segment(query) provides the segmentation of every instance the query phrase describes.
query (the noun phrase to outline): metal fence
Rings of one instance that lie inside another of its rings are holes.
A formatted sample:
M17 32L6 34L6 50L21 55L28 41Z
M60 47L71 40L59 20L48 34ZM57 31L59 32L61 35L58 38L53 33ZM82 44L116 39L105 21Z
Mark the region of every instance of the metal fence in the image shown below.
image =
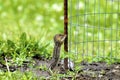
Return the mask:
M106 58L110 60L116 59L120 59L120 21L120 0L69 0L69 7L68 5L69 17L68 35L69 41L69 51L68 51L70 55L74 55L76 60L79 61L86 60L90 61L89 60L95 61L93 60L103 60Z

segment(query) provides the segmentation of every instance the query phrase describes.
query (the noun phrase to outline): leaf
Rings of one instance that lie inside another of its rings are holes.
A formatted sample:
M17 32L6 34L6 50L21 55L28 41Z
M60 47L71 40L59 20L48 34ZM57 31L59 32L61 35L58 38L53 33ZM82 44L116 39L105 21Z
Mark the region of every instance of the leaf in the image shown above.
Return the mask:
M3 43L3 41L0 41L0 47Z
M42 51L46 49L50 44L51 43L48 43L43 46L39 48L41 49L39 50L43 50Z
M27 39L26 34L27 33L23 32L20 37L21 42L22 41L26 41Z
M9 40L7 40L8 49L9 48L15 48L15 43L13 41Z
M28 43L27 41L27 37L25 32L21 34L20 39L20 44L22 47L26 47Z

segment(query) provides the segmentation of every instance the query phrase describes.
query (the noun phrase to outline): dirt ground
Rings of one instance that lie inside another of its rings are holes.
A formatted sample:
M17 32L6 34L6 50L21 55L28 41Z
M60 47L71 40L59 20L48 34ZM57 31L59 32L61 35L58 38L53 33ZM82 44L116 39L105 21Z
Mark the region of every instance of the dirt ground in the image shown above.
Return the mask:
M120 63L116 63L109 65L107 63L103 62L97 62L89 63L82 61L84 62L81 62L79 66L80 68L77 72L77 74L75 76L75 80L120 80ZM40 65L46 65L48 68L49 62L43 59L35 59L34 57L33 61L34 60L32 63L28 61L25 61L22 66L9 66L11 72L13 72L17 70L20 70L21 72L32 71L34 74L35 72L35 75L39 77L43 77L43 76L47 78L49 80L49 78L51 75L52 74L48 71L44 70L41 68L40 69ZM64 69L62 68L60 62L58 66L54 71L58 71L60 75L61 74L66 74ZM6 65L0 64L0 69L4 71L7 71L7 69ZM67 77L63 77L59 79L61 80L72 80L73 77L71 76ZM32 65L32 67L29 66Z

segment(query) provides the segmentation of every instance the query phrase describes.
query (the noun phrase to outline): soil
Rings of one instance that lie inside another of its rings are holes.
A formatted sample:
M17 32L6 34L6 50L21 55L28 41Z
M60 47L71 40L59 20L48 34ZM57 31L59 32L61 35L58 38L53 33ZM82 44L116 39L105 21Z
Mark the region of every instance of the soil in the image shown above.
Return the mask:
M103 62L97 62L89 63L82 61L84 62L81 62L79 66L80 68L77 72L75 76L74 75L75 80L120 80L120 63L116 63L109 65L107 63ZM31 71L33 72L35 76L40 77L44 77L49 80L49 79L51 75L50 71L45 70L47 69L43 69L39 66L44 66L48 67L49 65L49 59L48 61L43 59L39 59L33 58L33 61L32 62L26 61L24 61L22 66L9 66L10 71L13 72L17 70L20 70L22 72ZM59 73L57 74L66 74L66 72L62 66L63 65L59 62L58 66L52 71ZM0 64L0 69L4 71L7 71L7 69L6 65ZM67 77L63 77L59 79L61 80L72 80L73 77L71 76ZM75 72L77 71L72 71Z

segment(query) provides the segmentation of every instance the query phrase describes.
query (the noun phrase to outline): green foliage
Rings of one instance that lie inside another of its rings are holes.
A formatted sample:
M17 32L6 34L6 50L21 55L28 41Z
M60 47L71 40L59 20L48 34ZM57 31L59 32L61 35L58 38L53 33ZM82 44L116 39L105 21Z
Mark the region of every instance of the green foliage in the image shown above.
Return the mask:
M35 77L36 76L31 73L33 72L28 72L22 73L18 71L16 71L12 73L8 72L4 73L5 72L0 72L0 79L3 80L37 80L37 78Z
M8 62L9 66L15 64L20 65L25 61L30 61L32 56L40 56L41 59L41 57L50 58L50 54L52 53L53 46L51 41L53 40L53 36L57 33L63 33L63 0L12 0L3 1L5 0L0 0L0 57L0 62L4 64L5 64L5 57L12 62ZM98 39L98 35L100 35L99 40L103 40L104 38L104 34L106 40L110 39L112 40L116 39L117 34L119 35L119 31L113 30L112 33L116 33L111 36L111 31L106 29L107 30L103 30L104 28L102 27L106 26L106 28L110 28L111 27L115 29L118 26L120 26L120 18L119 14L96 14L96 17L93 13L93 15L87 15L87 17L86 24L90 24L87 26L91 26L95 27L94 29L81 27L80 28L78 36L79 36L78 40L84 41L84 47L80 45L78 49L79 53L77 53L78 55L74 54L75 45L70 46L74 50L70 51L73 53L66 53L69 55L64 55L63 49L61 52L62 53L61 58L68 57L75 62L76 66L75 67L76 72L79 68L77 65L83 60L85 60L89 62L96 61L104 61L108 63L120 62L120 60L115 58L119 58L120 49L118 48L111 52L110 53L109 47L110 49L110 43L105 43L97 44L99 43L94 43L94 47L93 52L91 48L93 47L90 43L86 44L87 40L93 41L93 39L97 41ZM79 4L80 9L78 13L80 13L79 16L80 21L79 22L80 26L85 24L85 14L90 14L94 12L97 13L111 13L120 12L120 8L119 10L117 10L118 6L118 2L117 1L113 3L114 7L111 4L110 0L94 0L89 1L85 0L80 0L80 6ZM0 79L3 80L36 80L38 79L34 76L33 76L31 72L23 73L17 71L12 73L8 72L0 72ZM68 5L68 10L72 9L71 17L72 19L72 28L71 39L74 43L75 39L75 33L77 22L76 23L76 18L75 16L77 15L76 10L77 0L71 0L72 6ZM53 73L53 77L51 79L55 80L60 78L62 76L68 76L66 75L59 75L55 73ZM94 33L94 37L90 36L86 37L87 30L92 36ZM114 46L118 46L120 44L112 42L113 47ZM102 52L105 46L106 51L105 56ZM75 76L77 74L68 72L71 76ZM98 25L100 25L101 29L98 33ZM87 54L86 50L88 50L91 55L92 53L92 56ZM39 67L45 70L47 69L43 66ZM98 45L100 46L99 49L101 52L98 52ZM106 7L106 1L109 1L107 5ZM97 5L94 4L95 2L93 1L97 1L96 2ZM120 38L118 37L117 37L118 41ZM99 9L99 4L101 8ZM110 22L111 19L113 23ZM101 56L105 58L100 58ZM81 50L84 49L84 52ZM88 49L86 49L87 47L88 45ZM70 12L69 15L70 17Z
M1 59L2 60L4 60L5 56L8 58L12 59L13 60L12 64L13 62L18 64L20 64L18 65L22 64L22 62L27 60L28 61L32 57L36 55L40 56L45 58L46 56L46 58L49 57L50 54L48 53L47 48L49 45L50 44L44 44L43 47L41 43L39 46L39 42L33 39L34 38L27 39L27 37L26 33L22 33L18 40L16 42L15 40L13 41L8 39L6 42L2 42L0 48L0 55L2 56Z

